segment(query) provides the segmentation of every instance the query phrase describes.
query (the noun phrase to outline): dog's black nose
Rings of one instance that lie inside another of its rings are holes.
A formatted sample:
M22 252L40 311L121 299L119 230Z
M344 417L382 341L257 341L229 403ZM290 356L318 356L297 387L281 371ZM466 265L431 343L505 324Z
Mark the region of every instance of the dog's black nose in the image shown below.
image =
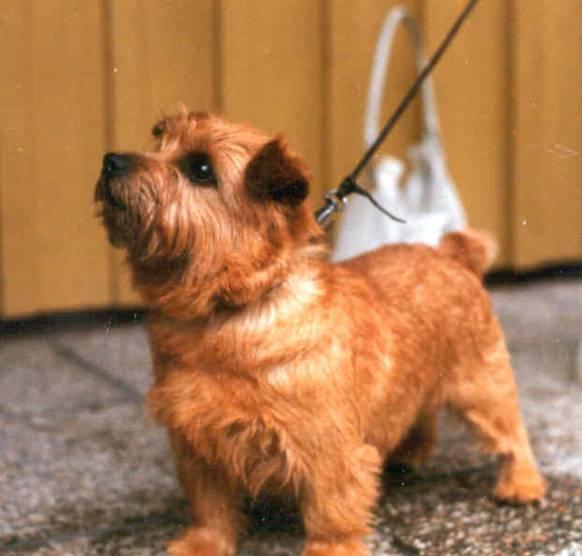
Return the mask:
M130 165L130 158L128 155L113 153L108 153L104 156L102 172L105 177L116 177L125 173L128 169Z

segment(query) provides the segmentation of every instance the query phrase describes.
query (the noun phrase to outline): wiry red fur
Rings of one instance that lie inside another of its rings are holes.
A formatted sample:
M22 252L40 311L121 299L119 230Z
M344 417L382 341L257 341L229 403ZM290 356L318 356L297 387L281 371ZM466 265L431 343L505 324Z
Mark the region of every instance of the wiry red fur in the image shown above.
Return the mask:
M126 247L136 285L151 308L150 335L156 379L147 399L154 416L169 429L179 478L189 499L195 524L168 547L173 556L224 556L233 554L244 520L241 508L244 498L264 492L296 499L302 512L308 539L303 556L366 555L364 539L378 492L378 475L386 458L418 466L429 454L434 443L436 412L446 404L470 423L485 447L501 457L496 496L524 503L542 497L544 490L519 413L515 383L503 337L480 278L492 255L491 243L476 231L449 234L437 249L419 245L391 245L339 265L327 263L322 234L304 197L307 178L303 165L281 140L274 141L249 127L228 123L218 117L181 113L158 125L159 150L139 157L130 174L97 184L97 196L111 240ZM192 151L209 153L218 179L217 187L194 186L179 171L179 159ZM122 210L107 203L106 188L124 204Z

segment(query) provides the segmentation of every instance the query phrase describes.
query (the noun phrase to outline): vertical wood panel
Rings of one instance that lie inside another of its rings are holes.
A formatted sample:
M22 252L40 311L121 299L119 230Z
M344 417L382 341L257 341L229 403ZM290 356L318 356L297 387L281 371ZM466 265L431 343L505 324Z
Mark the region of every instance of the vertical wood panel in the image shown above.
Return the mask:
M511 221L514 238L515 262L522 267L553 261L582 258L582 71L582 3L578 0L561 0L557 2L540 0L536 2L518 2L514 3L515 25L515 47L514 51L515 85L514 105L516 129L515 144L514 205L515 209Z
M510 184L511 158L509 137L511 90L510 68L509 3L504 0L488 0L480 2L435 70L436 95L440 111L442 132L451 173L459 189L468 213L469 224L474 227L488 229L494 233L501 246L497 264L509 263L508 221L510 206ZM465 5L467 0L425 0L424 21L429 51L433 52Z
M323 4L321 0L306 2L302 0L279 0L275 2L260 0L223 0L221 24L222 30L221 68L222 74L222 109L227 117L248 122L271 133L284 132L292 146L308 163L314 174L313 197L318 198L323 180L323 101L322 97L324 73L323 60Z
M328 159L330 186L336 186L345 175L352 170L363 151L363 118L373 56L379 31L389 9L397 5L404 5L418 18L420 14L420 0L397 1L371 0L356 3L351 0L330 0L329 15L330 32L329 91ZM405 30L399 29L394 45L383 105L383 117L387 119L415 78L414 53L411 41ZM419 101L415 101L401 120L382 148L382 152L402 157L406 156L407 147L419 138Z
M150 131L156 119L164 113L174 113L182 101L192 110L216 110L215 93L215 54L216 39L215 12L219 3L212 0L175 0L171 2L161 2L157 0L133 0L113 1L109 0L111 57L109 67L111 86L111 149L143 151L151 146ZM114 302L133 303L139 301L131 288L121 252L115 251L113 267Z
M80 4L73 0L55 0L48 2L10 0L3 3L0 32L2 38L0 104L0 180L2 280L4 316L14 316L40 310L58 310L108 304L109 298L107 270L107 247L93 214L92 197L104 144L103 61L102 4L94 2Z

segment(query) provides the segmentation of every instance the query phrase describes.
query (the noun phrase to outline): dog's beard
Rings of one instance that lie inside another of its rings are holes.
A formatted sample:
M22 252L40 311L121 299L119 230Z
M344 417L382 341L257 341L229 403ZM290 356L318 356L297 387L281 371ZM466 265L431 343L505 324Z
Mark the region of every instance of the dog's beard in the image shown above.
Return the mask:
M95 197L98 204L98 213L106 229L110 243L116 247L126 249L130 256L140 253L145 255L152 254L154 246L159 242L155 240L154 220L157 203L152 187L144 180L131 175L131 178L118 178L107 181L101 180L97 183Z

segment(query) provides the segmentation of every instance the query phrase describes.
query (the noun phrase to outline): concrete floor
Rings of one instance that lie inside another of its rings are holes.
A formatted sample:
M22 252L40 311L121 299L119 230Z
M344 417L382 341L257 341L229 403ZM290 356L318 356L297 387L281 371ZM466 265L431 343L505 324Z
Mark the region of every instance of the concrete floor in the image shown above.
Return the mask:
M142 399L150 381L149 354L142 324L114 327L98 327L0 338L0 555L164 555L164 544L188 521L185 503L175 481L164 433L143 412ZM582 280L572 280L495 288L491 295L505 327L520 386L522 405L535 450L550 486L546 501L535 507L498 506L490 496L495 474L495 463L475 451L463 430L449 418L443 419L440 445L434 460L415 476L385 476L385 492L376 514L376 531L370 541L376 556L443 555L490 555L573 556L582 554ZM253 531L240 550L244 556L291 556L299 553L304 539L294 517L255 509Z

